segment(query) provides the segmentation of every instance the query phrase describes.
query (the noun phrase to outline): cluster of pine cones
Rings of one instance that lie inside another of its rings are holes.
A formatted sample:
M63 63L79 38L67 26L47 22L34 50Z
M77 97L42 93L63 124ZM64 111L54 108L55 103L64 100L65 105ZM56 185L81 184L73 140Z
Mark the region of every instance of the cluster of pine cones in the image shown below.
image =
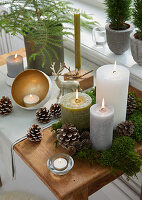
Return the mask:
M79 151L84 147L90 148L91 146L90 137L90 133L87 131L85 131L81 133L80 134L76 127L71 124L67 125L68 124L64 124L59 130L58 128L56 132L57 134L57 139L59 143L62 147L67 149L67 150L70 155L74 155L77 151Z
M38 121L38 122L43 123L48 123L53 117L58 118L62 117L61 116L61 105L57 103L53 104L52 104L50 108L50 110L46 110L48 109L45 107L39 109L36 113L36 117Z
M13 108L11 100L7 97L3 96L0 100L0 115L4 115L3 116L7 115L11 113Z

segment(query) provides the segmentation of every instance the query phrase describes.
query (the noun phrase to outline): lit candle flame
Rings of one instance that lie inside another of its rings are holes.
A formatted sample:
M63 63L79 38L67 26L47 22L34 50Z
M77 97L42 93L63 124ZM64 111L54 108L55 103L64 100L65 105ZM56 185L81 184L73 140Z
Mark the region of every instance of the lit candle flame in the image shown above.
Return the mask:
M32 98L32 94L30 94L30 98Z
M103 97L101 109L102 111L105 107L105 104L104 99Z
M116 71L116 60L115 62L113 70L113 73L117 72Z
M78 100L78 89L76 89L76 100Z
M17 54L15 54L14 58L16 59L17 58Z

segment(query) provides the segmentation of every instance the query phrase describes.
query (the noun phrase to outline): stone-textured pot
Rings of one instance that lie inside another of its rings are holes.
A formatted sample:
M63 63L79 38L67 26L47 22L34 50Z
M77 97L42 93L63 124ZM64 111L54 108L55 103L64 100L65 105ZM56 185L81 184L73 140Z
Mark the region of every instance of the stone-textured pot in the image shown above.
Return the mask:
M135 33L134 31L132 34L131 32L130 38L131 50L133 58L135 61L137 63L142 66L142 40L137 39L134 37Z
M31 55L32 54L36 52L40 49L40 46L35 46L35 45L34 41L30 41L27 35L26 37L24 37L25 48L26 52L28 66L26 67L29 69L35 69L43 71L45 73L50 76L51 74L52 76L52 70L50 68L51 64L49 59L47 55L46 57L44 69L42 66L42 56L36 56L35 60L29 60L29 59ZM58 60L55 56L51 50L47 50L49 51L52 58L52 61L56 63L55 65L55 69L57 72L60 66L60 63L64 64L64 54L63 41L61 41L60 47L52 46L51 44L51 46L56 52L58 56ZM62 35L61 37L58 37L59 40L61 40L63 39ZM56 36L55 39L57 39L58 38Z
M128 50L130 42L129 43L130 38L130 34L133 30L133 28L130 24L130 27L128 29L124 30L115 30L110 28L110 24L106 24L105 28L106 30L106 36L108 45L110 50L117 55L121 55L126 51Z

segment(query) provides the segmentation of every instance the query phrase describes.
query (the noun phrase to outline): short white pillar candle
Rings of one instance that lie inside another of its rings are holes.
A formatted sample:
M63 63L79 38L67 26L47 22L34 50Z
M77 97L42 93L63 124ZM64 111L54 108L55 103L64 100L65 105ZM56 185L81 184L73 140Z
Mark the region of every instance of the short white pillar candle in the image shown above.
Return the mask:
M105 65L101 67L97 70L96 77L96 103L101 104L102 99L104 98L106 103L106 104L111 105L114 107L114 127L116 127L121 122L126 120L126 116L127 100L128 95L129 77L129 70L122 66L111 64L113 65Z
M58 159L54 160L53 165L56 170L61 171L65 169L66 169L68 164L66 159L62 158L56 158Z
M92 148L98 151L103 151L111 147L112 143L113 135L113 123L114 111L113 106L102 106L98 104L94 104L96 105L91 106L90 111L90 139L92 144Z
M26 95L23 100L24 101L24 105L27 107L31 107L36 105L39 101L39 97L37 95L33 94L28 94L30 95Z

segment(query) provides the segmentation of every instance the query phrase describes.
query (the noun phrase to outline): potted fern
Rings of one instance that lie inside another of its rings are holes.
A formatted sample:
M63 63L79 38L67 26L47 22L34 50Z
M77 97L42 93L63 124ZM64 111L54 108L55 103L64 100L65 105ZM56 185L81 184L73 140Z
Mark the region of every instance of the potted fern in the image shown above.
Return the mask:
M138 64L142 66L142 0L134 0L133 18L133 22L137 29L133 33L132 32L130 36L131 46L131 50L133 58Z
M70 26L64 28L64 24L69 24L69 23L73 24L74 20L73 13L79 10L75 9L70 5L71 3L65 0L55 0L57 1L49 0L17 0L5 0L0 3L0 6L8 5L9 8L9 12L3 11L0 17L0 29L4 29L8 33L15 35L20 34L24 36L26 53L27 54L28 68L34 68L39 69L43 71L49 75L51 74L50 66L52 62L56 62L56 68L59 64L64 62L63 40L63 35L71 35L72 33ZM91 19L90 15L89 17L84 13L82 13L81 24L86 28L90 28L90 25L94 25L96 23L90 20ZM85 20L89 19L89 21Z
M131 33L133 29L131 25L125 22L130 19L131 13L131 1L133 0L105 0L106 10L108 21L110 23L106 24L106 32L107 42L109 47L111 51L118 55L120 55L124 53L129 47L129 43L130 33Z

